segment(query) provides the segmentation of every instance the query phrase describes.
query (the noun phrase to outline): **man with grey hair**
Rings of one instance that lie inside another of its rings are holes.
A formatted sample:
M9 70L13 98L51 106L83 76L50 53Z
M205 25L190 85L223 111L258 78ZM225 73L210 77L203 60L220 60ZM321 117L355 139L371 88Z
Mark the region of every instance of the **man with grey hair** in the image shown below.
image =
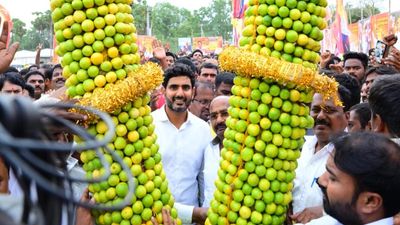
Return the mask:
M198 117L207 122L209 121L210 117L210 104L214 97L214 85L208 82L196 81L194 89L194 94L192 100L192 102L189 107L189 111Z

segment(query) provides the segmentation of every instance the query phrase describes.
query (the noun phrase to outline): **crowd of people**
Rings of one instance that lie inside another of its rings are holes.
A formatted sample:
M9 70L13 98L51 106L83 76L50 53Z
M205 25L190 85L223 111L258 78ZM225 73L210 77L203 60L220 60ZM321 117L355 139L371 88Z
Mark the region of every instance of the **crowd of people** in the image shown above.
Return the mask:
M302 148L294 183L292 209L288 214L288 223L301 224L343 224L347 225L378 224L400 224L397 215L400 211L400 78L400 51L393 47L397 40L396 36L390 35L384 40L391 49L388 56L379 63L373 57L357 52L349 52L343 55L343 60L327 51L321 54L320 73L333 78L339 83L338 94L343 105L337 105L331 100L325 101L320 93L315 93L310 108L310 114L314 119L315 123ZM235 74L221 71L216 58L205 56L201 50L195 50L190 56L178 57L158 44L154 49L154 58L149 60L158 64L164 69L164 80L161 86L151 93L151 107L163 164L171 191L176 200L176 207L183 224L203 224L215 190L214 183L216 179L226 126L225 122L228 117L229 99ZM29 97L36 102L63 89L65 80L62 76L62 69L60 65L47 66L43 65L34 65L20 71L9 66L18 46L14 45L7 48L4 35L0 41L0 94L15 94ZM14 193L8 186L8 170L3 167L0 181L1 193ZM77 224L91 224L90 217L78 217ZM163 215L168 218L168 211Z

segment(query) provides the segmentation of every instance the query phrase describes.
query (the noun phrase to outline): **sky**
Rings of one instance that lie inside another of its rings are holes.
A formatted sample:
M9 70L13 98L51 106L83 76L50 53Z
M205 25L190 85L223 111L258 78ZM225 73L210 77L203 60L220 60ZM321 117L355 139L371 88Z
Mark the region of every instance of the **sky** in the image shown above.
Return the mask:
M45 11L49 9L49 4L50 0L0 0L0 5L4 6L10 13L12 18L18 18L25 22L28 27L31 21L36 17L31 14L34 12L41 12ZM209 4L213 0L148 0L149 5L151 6L159 2L168 2L174 5L186 8L190 10L195 10L200 8Z
M30 22L35 18L32 14L34 12L41 12L45 11L49 9L49 0L0 0L0 5L4 6L10 13L12 18L18 18L25 22L28 27L30 26ZM186 8L190 10L194 10L211 3L213 0L148 0L149 5L153 5L159 2L168 2L174 5ZM379 4L383 11L388 9L389 0L384 0ZM399 0L392 0L392 11L400 10L400 4L394 4ZM359 4L360 0L344 0L344 3L348 2L354 5ZM328 3L336 2L333 0L329 0Z

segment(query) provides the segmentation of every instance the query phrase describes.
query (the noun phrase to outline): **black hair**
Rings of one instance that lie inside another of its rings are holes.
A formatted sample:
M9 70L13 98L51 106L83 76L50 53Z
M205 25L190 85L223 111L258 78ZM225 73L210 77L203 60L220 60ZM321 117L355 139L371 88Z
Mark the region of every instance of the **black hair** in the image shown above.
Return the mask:
M395 75L383 75L378 77L373 83L371 87L369 96L368 100L373 116L379 115L383 121L387 126L392 135L400 136L400 73Z
M378 75L390 75L395 74L400 72L398 71L392 67L386 65L382 65L377 67L372 67L368 69L366 73L365 78L367 78L369 74L376 73Z
M341 62L341 59L338 57L332 54L331 55L331 56L327 63L326 64L325 68L322 69L326 69L328 70L330 69L330 65L336 64L336 61Z
M44 74L43 74L45 79L50 80L52 80L52 77L53 73L52 75L53 69L51 68L53 68L51 64L40 64L40 65L39 69L43 69L44 70Z
M36 68L32 70L35 70L39 69L39 66L35 64L32 65L28 67L28 71L31 71L32 68Z
M343 63L344 61L344 65L348 59L355 59L360 60L365 70L369 69L368 68L368 64L369 58L365 53L359 52L346 52L343 57L344 58Z
M346 88L350 93L350 99L348 102L344 102L345 104L345 111L347 111L353 106L359 103L360 102L361 92L361 87L357 79L354 77L348 74L344 73L340 74L336 74L333 76L338 83L342 86Z
M11 67L8 67L6 71L5 72L5 73L10 72L12 72L19 73L18 69L14 67L10 66Z
M351 107L349 111L354 111L357 115L362 129L365 129L369 122L371 118L371 110L368 103L367 102L365 103L360 103Z
M168 85L169 80L174 77L185 76L189 78L190 79L192 88L194 87L195 83L195 77L193 72L190 68L190 67L184 64L180 63L176 63L170 68L169 68L165 71L163 84L162 84L165 89Z
M193 73L197 73L198 72L196 67L191 60L185 57L181 57L183 58L180 58L174 63L179 64L177 63L188 65L186 66L190 66L189 67Z
M215 69L217 72L218 75L219 70L218 66L212 63L203 63L200 67L199 69L200 73L203 68L211 69Z
M31 71L27 73L24 77L24 80L27 81L28 81L29 77L33 75L38 75L43 76L41 77L45 80L46 79L44 75L40 71L36 70L32 71Z
M332 77L332 76L336 74L336 72L332 70L323 68L321 68L320 70L319 68L319 73L325 75Z
M176 61L178 57L177 56L177 55L171 52L167 51L166 54L166 56L170 56L173 57L174 61Z
M23 87L23 89L27 90L29 95L31 98L35 98L35 91L34 87L30 85L25 83Z
M161 62L158 58L152 57L147 61L155 63L161 66Z
M20 86L23 89L25 85L24 79L23 81L18 73L12 72L7 72L1 75L0 76L0 90L2 90L6 81L12 84Z
M383 201L384 217L392 217L400 211L400 183L400 147L388 138L380 134L364 132L359 133L355 132L338 138L332 141L335 148L334 158L334 162L337 168L352 177L355 182L355 198L359 194L367 191L377 193L382 197Z
M201 53L202 57L204 55L202 51L199 49L197 49L192 52L191 57L193 57L193 55L197 52Z
M19 72L23 78L29 71L29 69L27 68L22 69L20 72Z
M221 84L222 83L228 84L231 85L235 84L233 82L233 81L235 77L235 74L228 72L222 72L216 76L215 85L217 89Z
M62 69L62 66L60 64L56 64L52 67L51 74L53 75L55 69L60 68L58 69Z
M339 85L338 87L338 91L340 99L343 105L343 109L345 113L346 112L353 106L352 103L352 95L350 91L344 86L343 85Z

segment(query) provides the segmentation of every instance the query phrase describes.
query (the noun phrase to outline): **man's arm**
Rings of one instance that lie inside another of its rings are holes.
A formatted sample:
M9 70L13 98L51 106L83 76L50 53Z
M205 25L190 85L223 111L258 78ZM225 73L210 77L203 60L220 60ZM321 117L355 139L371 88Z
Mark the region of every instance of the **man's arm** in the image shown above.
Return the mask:
M319 206L315 207L311 207L307 208L300 212L290 216L290 218L296 222L296 223L300 223L305 224L311 221L311 220L319 218L323 216L323 208L322 206Z
M154 57L160 60L162 69L165 70L168 68L168 63L166 59L166 51L164 47L163 47L161 42L157 40L154 40L153 43L153 57Z
M39 67L40 65L40 57L41 53L42 45L40 42L36 48L35 64Z
M18 42L14 43L9 47L7 49L7 39L9 31L8 27L8 23L4 23L2 34L0 38L0 73L4 73L7 70L13 59L17 50L18 50L19 44Z

